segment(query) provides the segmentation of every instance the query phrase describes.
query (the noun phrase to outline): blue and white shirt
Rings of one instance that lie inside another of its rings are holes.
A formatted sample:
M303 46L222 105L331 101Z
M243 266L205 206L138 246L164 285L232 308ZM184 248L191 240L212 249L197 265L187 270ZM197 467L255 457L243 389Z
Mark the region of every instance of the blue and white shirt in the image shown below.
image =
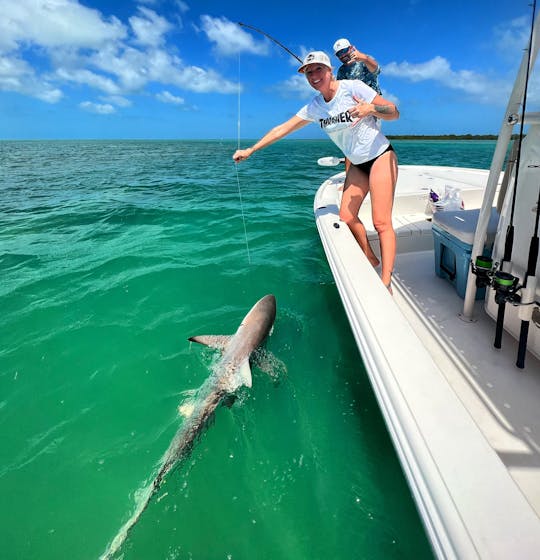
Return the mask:
M357 79L362 81L376 91L380 95L382 94L378 82L378 77L380 73L380 69L379 65L374 72L371 72L363 62L358 61L351 64L344 64L339 67L337 74L337 80L353 80Z
M359 80L343 80L338 82L339 87L333 99L327 102L320 93L307 105L300 109L297 114L300 119L317 122L350 161L355 164L363 163L374 159L384 152L390 144L388 140L380 130L380 120L373 116L369 116L359 120L350 116L349 110L357 103L354 96L370 104L378 93Z

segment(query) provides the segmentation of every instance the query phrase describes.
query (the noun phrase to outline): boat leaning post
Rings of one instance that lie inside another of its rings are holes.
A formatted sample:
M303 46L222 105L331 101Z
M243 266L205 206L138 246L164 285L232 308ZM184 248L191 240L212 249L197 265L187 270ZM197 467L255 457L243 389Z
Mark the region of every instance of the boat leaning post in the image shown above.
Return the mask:
M489 220L500 176L504 163L508 146L512 136L514 125L524 118L519 116L520 109L526 89L529 70L535 63L540 42L537 38L540 31L540 16L537 15L532 28L530 47L525 51L514 85L501 126L481 207L471 253L473 261L477 256L482 255L486 239ZM468 273L463 309L460 316L465 321L473 321L474 306L477 287L472 265Z

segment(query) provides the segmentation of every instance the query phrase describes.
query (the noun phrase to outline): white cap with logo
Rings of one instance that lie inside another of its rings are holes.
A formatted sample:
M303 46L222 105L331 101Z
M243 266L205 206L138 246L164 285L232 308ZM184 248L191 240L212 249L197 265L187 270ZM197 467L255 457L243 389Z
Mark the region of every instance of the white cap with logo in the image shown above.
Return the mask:
M347 39L343 38L339 39L335 42L333 47L334 53L336 53L351 46L351 44Z
M298 70L298 72L303 73L307 65L314 64L321 64L326 66L332 68L331 64L330 59L327 54L322 51L313 51L308 53L304 59L302 66Z

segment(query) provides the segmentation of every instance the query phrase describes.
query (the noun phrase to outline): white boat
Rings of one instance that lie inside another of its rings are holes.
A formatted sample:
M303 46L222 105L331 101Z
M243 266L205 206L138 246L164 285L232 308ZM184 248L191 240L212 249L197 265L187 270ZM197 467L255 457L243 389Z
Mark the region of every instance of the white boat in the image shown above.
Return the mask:
M392 297L358 246L347 226L339 220L338 211L344 172L335 174L322 184L315 197L314 210L320 237L363 361L434 552L438 558L526 559L540 558L540 290L538 257L532 269L526 270L537 216L540 181L540 113L520 114L520 107L526 90L527 66L533 67L539 44L539 22L536 18L530 57L526 51L503 120L490 170L400 165L393 216L398 242ZM442 192L447 185L458 188L466 210L429 212L428 195L431 190ZM485 296L478 289L470 264L485 248L505 274L487 270ZM522 119L527 126L518 164L504 163L512 135L519 132ZM378 246L367 199L360 213L374 248ZM510 218L515 229L512 254L503 258ZM517 359L521 324L529 326L526 350ZM494 346L498 323L500 327L500 349ZM517 277L517 287L507 274Z

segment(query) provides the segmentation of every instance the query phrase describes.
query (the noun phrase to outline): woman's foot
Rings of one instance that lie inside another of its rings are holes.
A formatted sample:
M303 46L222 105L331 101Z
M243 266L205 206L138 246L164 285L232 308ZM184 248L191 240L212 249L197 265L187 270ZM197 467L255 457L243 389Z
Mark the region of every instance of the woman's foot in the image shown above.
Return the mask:
M392 273L390 274L390 278L387 283L383 282L383 283L391 295L393 295L392 282Z

